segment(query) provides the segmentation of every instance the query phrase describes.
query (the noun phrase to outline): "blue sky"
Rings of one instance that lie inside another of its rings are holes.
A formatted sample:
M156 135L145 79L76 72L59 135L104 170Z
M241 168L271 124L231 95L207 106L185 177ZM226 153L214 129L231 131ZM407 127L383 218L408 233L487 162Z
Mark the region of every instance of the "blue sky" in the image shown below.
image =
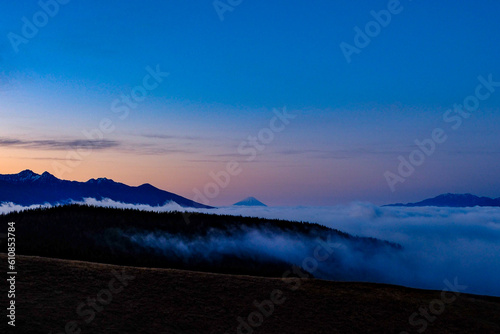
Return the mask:
M0 149L4 162L1 173L16 172L26 168L55 173L54 162L73 166L61 177L82 180L104 175L133 185L148 182L190 198L212 181L208 173L223 170L228 160L245 160L237 150L240 143L267 126L274 115L272 110L285 108L296 116L253 161L242 163L243 172L231 180L210 202L215 205L229 204L250 195L275 205L317 204L325 205L357 200L371 201L378 204L395 201L411 201L445 192L467 192L498 197L500 151L498 135L500 92L492 93L456 132L442 121L445 111L474 93L480 75L500 82L500 26L498 1L467 2L402 0L390 21L348 64L339 46L343 42L354 45L355 26L364 30L367 23L374 20L370 12L386 10L390 1L349 1L287 2L245 1L224 13L222 22L211 0L194 3L175 1L72 1L62 5L34 37L14 50L11 40L12 33L22 36L23 16L33 23L33 16L42 10L38 1L9 2L2 5L0 32L0 108ZM383 173L397 170L400 155L406 157L416 148L414 141L428 138L436 127L445 128L449 139L392 192ZM112 102L142 83L148 67L157 67L170 74L123 120L110 110ZM90 155L67 159L71 140L84 139L81 131L96 128L104 117L113 121L114 130L104 137L114 144L97 146ZM61 145L40 145L43 140L60 141Z

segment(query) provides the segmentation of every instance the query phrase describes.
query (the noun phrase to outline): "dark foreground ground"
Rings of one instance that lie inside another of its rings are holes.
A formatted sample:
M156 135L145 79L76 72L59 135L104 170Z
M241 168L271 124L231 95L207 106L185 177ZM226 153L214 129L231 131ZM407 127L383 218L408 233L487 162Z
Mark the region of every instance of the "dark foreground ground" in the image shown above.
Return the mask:
M7 319L3 314L0 332L5 333L200 333L374 333L417 333L427 324L426 333L500 333L500 298L484 297L462 294L453 302L441 304L441 291L420 290L388 285L333 282L317 280L287 280L202 273L176 270L127 267L33 257L17 256L18 272L16 290L16 327L5 330ZM422 307L423 312L429 312L429 304L440 314L435 316L431 313L415 316L412 327L408 319ZM6 283L1 284L1 309L6 313ZM261 311L253 303L272 299L276 302L267 302ZM6 254L0 254L1 264L6 264ZM450 301L454 296L449 293L444 296ZM439 310L440 305L445 305L443 310Z

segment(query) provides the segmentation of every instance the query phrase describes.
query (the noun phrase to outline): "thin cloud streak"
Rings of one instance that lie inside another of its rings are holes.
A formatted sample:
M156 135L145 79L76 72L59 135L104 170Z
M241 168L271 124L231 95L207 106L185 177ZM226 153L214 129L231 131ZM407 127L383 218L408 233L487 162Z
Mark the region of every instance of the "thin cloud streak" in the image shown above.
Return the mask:
M112 140L41 140L29 140L6 138L0 138L0 147L14 147L26 149L49 150L71 150L77 148L84 149L103 150L121 146L119 142Z
M182 136L176 135L156 134L140 134L140 136L145 138L160 139L164 139L168 140L172 139L177 140L177 139L182 140L203 141L209 139L204 137L198 136Z
M141 155L159 155L183 153L190 154L198 153L196 151L184 149L177 147L162 147L162 145L152 144L130 143L114 140L109 140L105 139L99 140L84 140L80 139L76 140L52 139L48 140L28 140L13 138L0 138L0 147L50 151L71 151L76 149L91 150L107 150L112 149L123 152ZM25 157L19 159L46 160L69 160L55 157L53 158L37 158Z
M47 157L16 157L16 159L27 160L33 160L52 161L82 161L77 159L68 157L68 158Z

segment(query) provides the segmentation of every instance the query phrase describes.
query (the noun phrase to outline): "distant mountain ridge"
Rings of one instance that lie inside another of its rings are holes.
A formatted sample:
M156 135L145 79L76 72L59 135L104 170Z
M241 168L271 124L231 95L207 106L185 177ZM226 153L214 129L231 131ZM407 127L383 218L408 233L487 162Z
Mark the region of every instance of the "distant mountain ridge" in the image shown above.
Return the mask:
M133 204L145 204L153 206L158 206L166 203L172 201L184 207L207 208L211 207L193 201L178 195L159 189L149 184L144 184L137 187L131 186L105 178L91 179L85 182L62 180L47 172L40 175L30 170L25 170L17 174L8 174L4 175L0 174L0 202L10 202L21 205L29 205L49 203L52 204L65 204L74 201L81 201L85 198L93 198L100 200L107 198L115 201Z
M465 194L456 194L448 193L437 196L433 198L426 199L422 201L413 203L405 203L407 204L400 203L385 205L386 206L394 206L417 207L426 206L449 207L472 207L476 206L487 207L500 207L500 198L480 197L469 193Z
M266 207L267 205L258 200L254 197L250 197L243 199L243 200L233 204L235 206L262 206Z

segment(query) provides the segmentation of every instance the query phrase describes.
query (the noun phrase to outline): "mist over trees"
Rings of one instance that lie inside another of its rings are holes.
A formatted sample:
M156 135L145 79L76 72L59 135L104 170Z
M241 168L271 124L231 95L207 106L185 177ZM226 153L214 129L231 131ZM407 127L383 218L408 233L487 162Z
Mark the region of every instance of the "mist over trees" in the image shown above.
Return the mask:
M315 272L309 275L333 279L362 279L367 275L373 275L364 268L357 268L355 264L349 265L345 260L347 252L361 254L365 257L400 251L399 245L372 238L361 238L316 224L225 215L203 214L190 214L186 220L186 214L179 212L156 212L77 205L68 205L49 208L41 208L9 213L0 216L1 222L16 221L18 243L17 250L19 254L134 266L183 269L221 273L279 277L293 266L300 266L304 258L312 256L319 240L342 245L337 252Z

